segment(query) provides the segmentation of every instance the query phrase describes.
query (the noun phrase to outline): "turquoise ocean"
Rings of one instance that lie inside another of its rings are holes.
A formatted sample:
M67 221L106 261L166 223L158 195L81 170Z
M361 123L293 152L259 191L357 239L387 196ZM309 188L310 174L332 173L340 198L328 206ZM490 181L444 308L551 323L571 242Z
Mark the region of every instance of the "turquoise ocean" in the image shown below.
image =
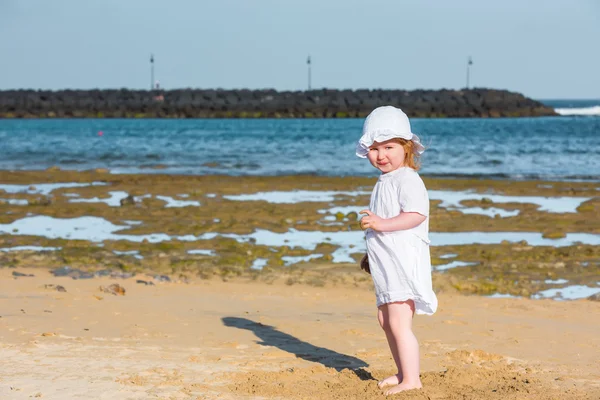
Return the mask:
M0 120L0 170L32 170L58 166L63 169L82 170L107 167L114 173L151 173L253 175L285 175L308 174L332 176L367 176L376 173L368 163L354 155L355 142L361 135L362 119L244 119L198 120L145 119L141 120L109 119L46 119L42 120ZM562 116L537 118L470 119L412 119L412 127L428 148L422 159L422 175L456 177L462 176L507 179L600 180L600 100L542 100Z

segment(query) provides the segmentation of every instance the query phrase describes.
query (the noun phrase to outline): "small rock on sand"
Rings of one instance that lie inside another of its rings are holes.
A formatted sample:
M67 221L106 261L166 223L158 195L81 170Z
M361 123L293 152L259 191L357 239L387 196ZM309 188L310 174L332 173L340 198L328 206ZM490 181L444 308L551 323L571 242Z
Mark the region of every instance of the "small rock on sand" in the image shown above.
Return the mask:
M599 292L597 293L596 293L588 297L587 299L593 301L600 301L600 292Z
M126 292L124 288L118 284L112 284L107 287L101 286L99 287L100 291L107 293L109 293L115 295L125 295L125 291Z
M66 289L61 285L49 284L45 284L44 287L46 289L55 290L61 292L66 292Z
M12 276L17 277L34 277L34 274L28 274L22 273L15 271L13 271L12 274Z

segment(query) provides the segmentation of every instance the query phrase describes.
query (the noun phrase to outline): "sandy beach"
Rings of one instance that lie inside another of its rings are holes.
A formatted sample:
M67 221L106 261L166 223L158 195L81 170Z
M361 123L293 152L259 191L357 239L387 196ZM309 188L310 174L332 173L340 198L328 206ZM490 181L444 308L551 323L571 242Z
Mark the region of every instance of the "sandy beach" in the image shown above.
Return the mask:
M54 277L46 270L18 268L18 272L35 276L13 277L14 269L0 269L0 357L0 399L42 398L47 399L188 399L284 398L289 399L357 399L382 397L375 381L393 372L385 339L376 322L372 293L368 288L294 285L276 282L196 280L185 283L136 284L138 278L73 280L67 277ZM440 294L440 309L433 317L416 317L415 330L421 342L423 390L404 393L396 398L425 399L593 399L600 398L600 341L597 317L600 303L584 300L567 302L523 299L493 299L476 296ZM116 282L126 290L125 295L115 295L99 290ZM57 284L67 291L56 291Z

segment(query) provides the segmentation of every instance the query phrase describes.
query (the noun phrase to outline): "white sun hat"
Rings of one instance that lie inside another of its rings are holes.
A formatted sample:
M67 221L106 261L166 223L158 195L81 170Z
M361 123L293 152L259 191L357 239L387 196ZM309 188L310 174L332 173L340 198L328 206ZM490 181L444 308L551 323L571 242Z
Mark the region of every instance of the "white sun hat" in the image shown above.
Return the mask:
M362 136L356 146L356 155L362 158L366 158L370 147L375 142L381 143L394 138L401 138L407 140L411 140L414 144L415 151L420 155L425 151L425 147L421 143L419 138L416 134L412 133L410 123L408 117L401 109L391 106L383 106L375 109L369 114L364 122Z

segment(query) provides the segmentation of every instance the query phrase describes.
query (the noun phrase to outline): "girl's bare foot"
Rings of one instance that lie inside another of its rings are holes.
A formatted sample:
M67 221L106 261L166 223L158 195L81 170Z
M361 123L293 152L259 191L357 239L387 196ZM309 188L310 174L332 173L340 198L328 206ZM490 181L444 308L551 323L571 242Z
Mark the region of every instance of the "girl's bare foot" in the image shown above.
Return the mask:
M385 393L386 396L396 394L404 391L416 389L420 389L423 387L419 379L418 381L413 383L407 382L403 382L394 387L387 391Z
M402 382L402 378L401 374L397 374L386 378L379 382L378 383L378 387L381 389L388 386L393 386L398 385Z

